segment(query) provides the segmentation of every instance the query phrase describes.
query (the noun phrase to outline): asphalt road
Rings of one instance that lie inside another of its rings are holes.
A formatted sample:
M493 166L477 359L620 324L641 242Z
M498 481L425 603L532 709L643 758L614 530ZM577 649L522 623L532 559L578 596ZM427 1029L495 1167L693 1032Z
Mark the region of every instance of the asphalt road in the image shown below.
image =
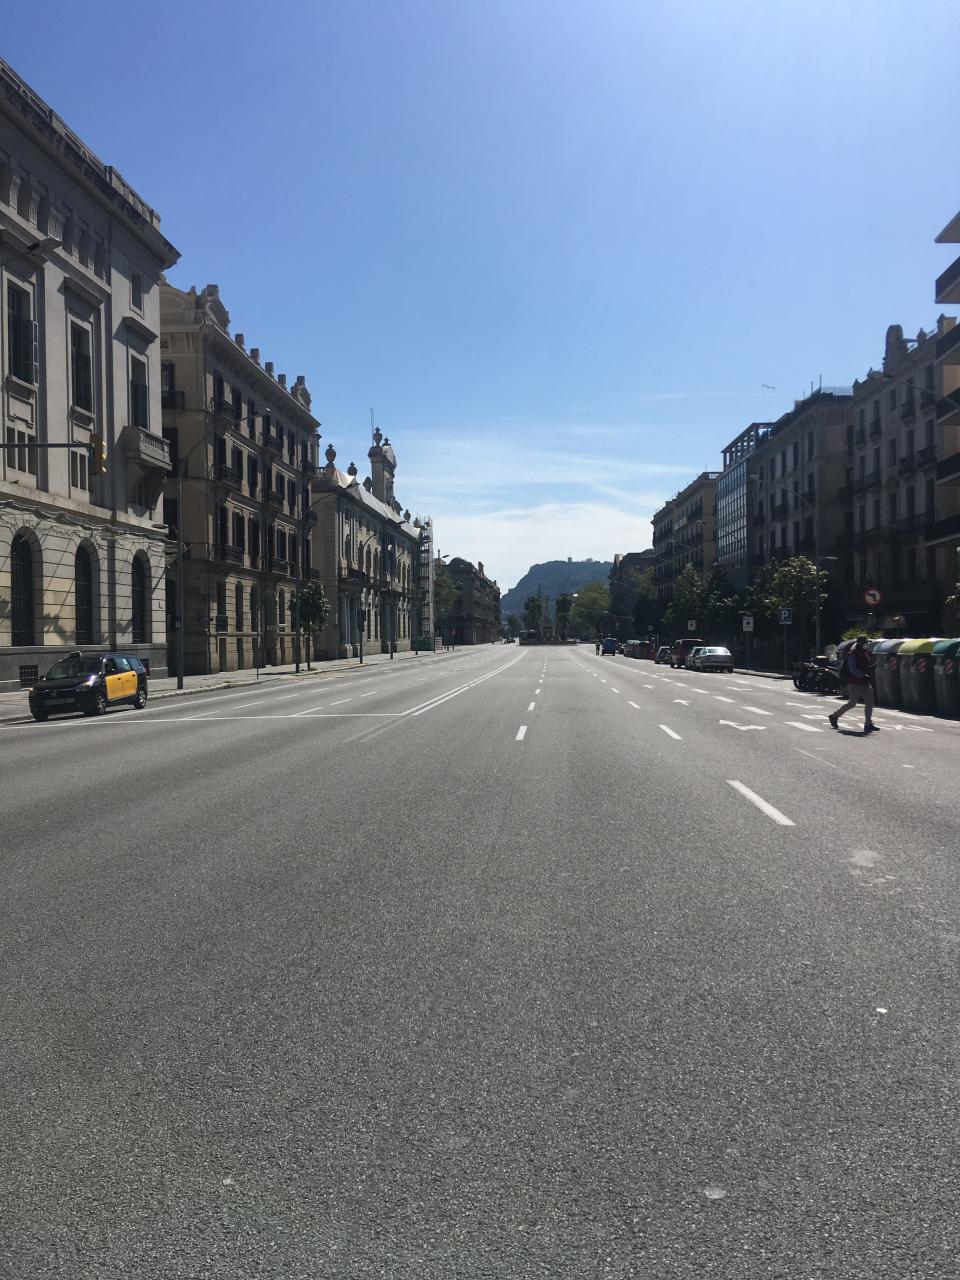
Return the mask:
M824 716L835 705L764 679L679 672L586 649L495 647L254 689L175 699L90 719L0 725L0 942L3 946L0 1275L18 1280L213 1280L488 1277L948 1278L960 1273L958 1086L960 915L960 724L879 711L880 734L832 731Z

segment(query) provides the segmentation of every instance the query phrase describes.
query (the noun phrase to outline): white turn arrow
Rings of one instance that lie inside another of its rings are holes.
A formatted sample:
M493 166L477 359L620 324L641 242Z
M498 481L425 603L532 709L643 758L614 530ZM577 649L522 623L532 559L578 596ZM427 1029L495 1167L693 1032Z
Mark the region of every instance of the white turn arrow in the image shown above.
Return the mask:
M743 731L755 730L762 731L767 726L751 725L743 725L727 720L720 720L719 724L728 726Z
M673 699L674 703L678 703L684 705L689 705L689 701L681 699Z

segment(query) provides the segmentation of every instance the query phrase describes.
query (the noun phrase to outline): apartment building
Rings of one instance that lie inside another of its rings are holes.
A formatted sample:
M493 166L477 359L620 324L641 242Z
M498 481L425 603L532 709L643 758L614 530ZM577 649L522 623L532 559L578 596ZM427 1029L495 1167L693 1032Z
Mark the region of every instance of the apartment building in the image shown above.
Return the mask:
M352 461L344 473L336 465L336 450L329 444L326 450L326 466L320 469L313 483L312 507L317 519L311 534L314 566L331 604L331 616L323 633L315 638L315 655L320 658L351 657L365 652L394 652L412 649L422 640L421 627L432 623L432 586L430 580L431 522L412 518L395 496L396 453L389 440L376 428L368 455L371 473L360 483L358 469ZM427 592L426 610L422 592Z
M291 662L296 656L291 599L299 584L317 578L311 559L309 533L318 518L311 506L310 481L315 472L319 423L311 412L311 398L302 375L291 384L238 333L231 338L229 314L215 285L184 291L163 282L160 286L161 361L163 436L174 470L164 486L163 517L173 538L183 537L183 630L177 627L178 564L172 556L166 581L171 671L182 639L185 674L216 672Z
M956 389L960 371L960 327L954 318L941 317L936 353L938 373L942 381L942 399L938 400L936 440L938 455L936 479L937 520L928 537L928 544L935 549L935 570L939 581L950 586L950 595L960 576L960 392ZM936 280L936 302L944 304L960 305L960 256ZM937 235L937 243L960 244L960 212ZM942 612L941 627L947 635L953 633L960 611L948 605Z
M653 517L654 574L658 601L665 605L672 599L675 580L687 565L691 564L702 574L710 569L716 557L716 488L720 473L706 470L663 506Z
M942 440L960 430L937 424L944 397L960 384L960 367L937 364L937 347L953 326L942 316L935 330L920 330L915 338L905 338L900 325L888 326L881 371L872 370L853 386L853 421L848 425L842 548L844 600L850 618L864 618L871 614L880 627L902 629L915 634L933 633L938 627L943 600L954 580L946 542L938 542L937 529L958 509L954 490L938 488L937 472ZM877 606L866 605L865 591L880 592Z
M743 590L750 580L751 562L751 535L756 493L750 482L750 458L767 438L772 428L773 423L752 423L723 449L723 468L718 477L716 491L716 560L735 589Z
M817 388L761 433L748 457L746 481L751 498L751 571L769 562L803 554L815 561L835 555L844 530L843 512L838 500L845 478L847 430L851 413L851 388Z
M164 583L166 529L159 521L160 492L171 461L160 428L159 279L180 255L160 231L160 217L113 167L103 162L6 63L0 61L0 367L0 685L47 670L64 650L78 646L129 649L148 662L154 674L165 674Z
M454 644L467 645L489 643L500 637L500 590L496 582L486 577L483 562L478 562L476 566L460 557L453 557L448 564L449 574L458 592L451 615L452 637Z

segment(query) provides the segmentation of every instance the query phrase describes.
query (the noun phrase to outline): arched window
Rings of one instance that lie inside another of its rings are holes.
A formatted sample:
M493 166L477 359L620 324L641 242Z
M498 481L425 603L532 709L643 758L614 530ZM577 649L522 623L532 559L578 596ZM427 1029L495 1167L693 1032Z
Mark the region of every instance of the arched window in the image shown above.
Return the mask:
M142 555L136 555L132 564L131 595L132 635L133 643L146 643L148 639L148 602L149 596L147 574Z
M33 558L30 545L26 537L18 534L14 536L11 547L12 645L17 646L28 646L35 644L35 591Z
M75 611L76 641L78 645L90 644L94 643L94 617L93 572L90 554L86 547L81 545L77 549L75 556Z

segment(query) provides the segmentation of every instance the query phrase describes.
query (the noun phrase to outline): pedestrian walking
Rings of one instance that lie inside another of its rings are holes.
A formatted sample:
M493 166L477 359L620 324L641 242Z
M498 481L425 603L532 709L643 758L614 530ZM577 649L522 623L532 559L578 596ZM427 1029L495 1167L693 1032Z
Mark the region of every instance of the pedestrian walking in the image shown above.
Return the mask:
M601 651L601 638L597 635L595 642L595 651L598 656Z
M872 722L874 703L873 676L873 658L867 646L867 636L859 636L852 647L848 649L841 666L841 677L846 679L848 701L835 712L829 715L829 720L834 730L839 728L839 718L863 701L865 710L864 733L879 731L879 727Z

